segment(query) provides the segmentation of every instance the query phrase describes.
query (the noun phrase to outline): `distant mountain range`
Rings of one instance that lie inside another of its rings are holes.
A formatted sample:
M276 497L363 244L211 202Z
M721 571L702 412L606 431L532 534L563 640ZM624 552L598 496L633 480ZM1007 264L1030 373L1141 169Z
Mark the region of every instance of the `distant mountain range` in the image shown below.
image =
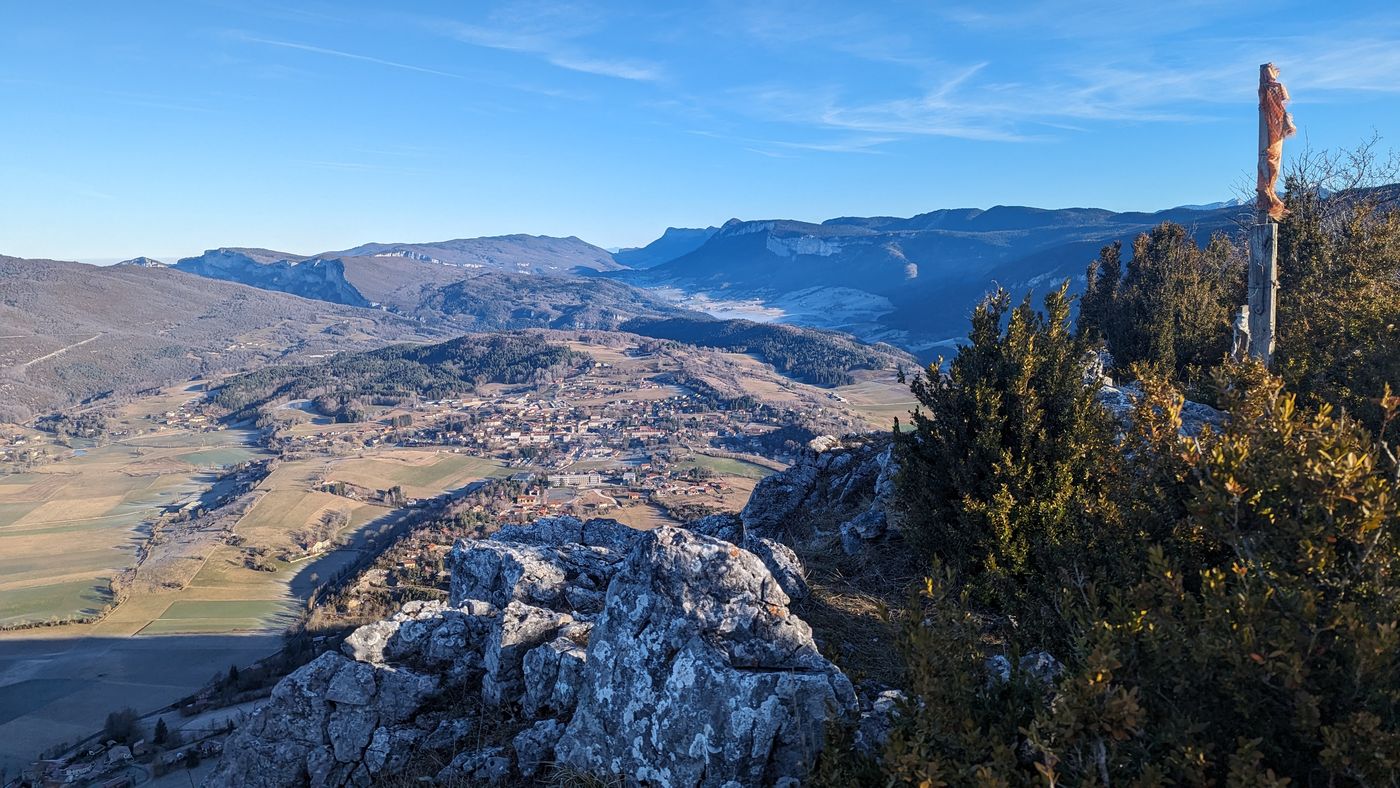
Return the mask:
M174 316L179 302L199 305L233 296L206 286L202 291L180 272L335 304L349 312L324 311L317 318L356 315L363 320L406 320L428 334L541 327L568 329L669 326L666 320L696 321L686 335L756 338L749 328L706 328L703 314L844 331L868 342L887 342L928 360L965 334L967 316L978 298L998 283L1017 293L1046 290L1066 278L1079 282L1086 266L1104 243L1131 239L1166 220L1182 223L1201 240L1247 221L1248 207L1229 202L1144 213L1082 208L1051 210L1012 206L940 210L909 217L841 217L817 223L790 220L730 221L718 228L669 228L651 245L612 253L574 237L514 235L424 243L373 243L310 255L247 247L219 248L167 265L142 257L105 269L71 270L49 263L47 276L125 283L115 299L76 298L99 314L83 324L104 332L139 313L158 323L159 308ZM242 303L253 304L254 324L274 322L279 311L306 319L307 302L255 298L242 288ZM216 348L149 326L141 336L174 337L167 346L149 352L205 358ZM144 287L167 286L180 296L138 294L133 277L148 277ZM101 386L95 371L93 385L66 385L63 390L85 397ZM404 331L390 322L364 334ZM235 332L236 319L213 310L230 322L220 330ZM202 331L218 322L195 321ZM46 297L63 300L57 289Z
M1237 200L1147 213L1078 208L1049 210L1017 206L940 210L909 217L841 217L817 223L790 220L728 221L722 227L669 228L653 243L612 253L576 238L518 235L424 243L375 243L308 256L248 248L215 249L174 264L178 270L347 305L380 307L420 320L481 330L542 325L554 327L610 327L635 317L665 317L679 309L845 331L868 341L886 342L928 358L963 335L971 306L997 283L1014 291L1044 290L1066 278L1077 281L1102 244L1130 239L1167 220L1182 223L1203 241L1215 232L1235 230L1249 210ZM619 287L617 282L652 292L640 293Z
M1182 207L1154 213L1125 213L1079 208L1053 210L1008 206L980 209L941 210L910 217L841 217L818 224L787 220L747 221L731 220L692 251L642 270L609 274L632 284L683 294L682 303L733 314L746 309L788 322L843 330L867 340L882 340L928 357L939 347L964 334L973 303L997 283L1018 293L1046 289L1065 279L1079 280L1100 247L1115 240L1127 241L1167 220L1186 225L1202 241L1215 232L1235 230L1244 208L1228 204L1217 207Z
M626 267L633 269L644 269L653 267L677 258L696 250L711 238L720 229L714 226L702 229L667 228L661 237L644 247L623 249L613 254L615 260Z

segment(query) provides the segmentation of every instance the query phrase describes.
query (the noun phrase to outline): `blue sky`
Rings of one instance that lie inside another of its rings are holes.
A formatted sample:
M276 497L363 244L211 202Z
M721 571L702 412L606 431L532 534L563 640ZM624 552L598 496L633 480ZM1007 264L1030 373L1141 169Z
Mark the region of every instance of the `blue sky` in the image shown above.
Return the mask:
M645 244L668 226L705 226L733 217L823 219L842 215L908 215L938 208L1016 204L1146 210L1233 197L1251 172L1255 143L1254 90L1259 62L1278 62L1303 136L1288 149L1352 146L1375 132L1400 148L1400 13L1391 2L829 2L369 2L297 3L290 0L74 0L62 3L0 2L0 254L68 259L118 259L142 254L168 258L222 245L254 245L307 254L372 241L421 241L516 232L577 236L604 246Z

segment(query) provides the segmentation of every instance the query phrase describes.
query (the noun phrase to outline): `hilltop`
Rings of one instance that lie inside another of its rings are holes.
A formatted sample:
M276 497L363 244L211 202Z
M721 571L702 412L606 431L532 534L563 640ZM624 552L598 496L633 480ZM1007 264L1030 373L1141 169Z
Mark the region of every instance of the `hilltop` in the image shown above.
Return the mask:
M194 376L250 367L272 359L295 359L347 349L368 349L392 341L426 338L433 332L408 320L379 311L342 306L200 277L165 268L139 265L100 267L70 262L0 257L0 399L4 404L0 420L21 421L42 410Z

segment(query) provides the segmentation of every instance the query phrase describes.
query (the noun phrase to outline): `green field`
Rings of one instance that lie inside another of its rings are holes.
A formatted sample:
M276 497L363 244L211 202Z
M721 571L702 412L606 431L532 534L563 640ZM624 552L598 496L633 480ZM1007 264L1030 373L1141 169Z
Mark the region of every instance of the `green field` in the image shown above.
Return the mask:
M179 431L162 434L144 435L124 441L122 445L143 448L198 448L240 446L246 444L245 434L238 431L191 432Z
M231 632L243 630L261 630L275 627L290 616L290 605L284 600L180 600L170 604L161 616L141 630L142 635L167 634Z
M407 487L411 494L422 496L436 495L478 479L509 475L512 471L496 460L452 453L439 453L434 456L423 452L404 451L386 454L376 457L344 461L328 472L328 478L356 483L375 489L383 489L396 485Z
M695 455L689 459L678 464L678 469L687 469L697 467L705 468L719 475L755 479L761 479L775 472L769 468L742 460L727 458L713 457L705 455Z
M455 454L443 454L435 463L419 466L400 466L393 475L394 479L402 484L419 487L430 487L446 489L456 482L465 478L475 479L508 474L508 470L495 460Z
M12 589L0 594L0 625L41 620L33 611L57 611L53 615L77 612L94 612L108 603L109 597L103 580L83 579L55 584Z

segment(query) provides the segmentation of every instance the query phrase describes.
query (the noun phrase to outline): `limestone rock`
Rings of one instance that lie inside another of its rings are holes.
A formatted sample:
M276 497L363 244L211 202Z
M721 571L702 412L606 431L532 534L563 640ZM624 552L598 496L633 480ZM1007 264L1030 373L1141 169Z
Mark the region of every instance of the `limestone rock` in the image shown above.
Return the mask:
M553 718L539 722L517 735L512 742L516 758L517 769L521 776L528 778L533 777L539 770L541 766L554 760L555 747L565 730L565 725Z
M450 601L453 606L463 605L467 600L479 600L502 608L514 601L558 611L598 612L586 608L587 599L579 596L578 591L595 591L594 605L601 606L601 595L616 568L621 555L606 548L572 544L545 546L489 540L459 540L448 556L446 563L452 575Z
M437 724L427 736L423 738L422 745L425 749L444 751L456 751L460 749L461 745L477 733L477 725L474 718L453 718L443 720Z
M568 714L574 708L586 661L586 649L567 637L560 637L533 649L525 655L523 666L525 693L521 702L523 711L530 717L538 716L546 709L562 714Z
M795 601L805 598L809 592L804 568L794 551L786 545L765 537L759 537L746 540L744 546L751 552L762 560L789 598Z
M804 599L809 592L805 577L805 570L795 552L788 546L771 538L746 534L742 520L737 516L730 514L719 514L703 518L688 525L689 530L743 547L758 556L765 564L792 600Z
M400 622L390 619L375 622L359 627L347 636L341 647L343 653L348 657L357 661L382 664L386 661L384 651L391 637L398 631Z
M867 700L862 702L861 716L854 734L854 745L857 750L869 756L877 756L883 752L899 713L899 707L907 698L900 690L888 689L879 692Z
M820 452L804 452L788 470L763 478L756 487L741 515L746 548L753 549L751 539L769 538L791 545L809 542L822 543L826 538L839 537L846 552L856 552L867 542L884 537L897 526L893 509L894 480L897 469L888 439L849 438L840 442L825 442Z
M352 661L338 652L326 652L280 681L268 701L226 743L221 761L204 784L213 787L302 785L309 780L314 786L336 786L348 784L357 771L367 776L387 764L387 744L404 736L391 730L379 735L380 728L390 728L406 721L437 688L436 680L412 672ZM375 748L376 735L381 746Z
M1140 384L1133 382L1118 386L1104 384L1096 395L1098 400L1115 418L1125 428L1130 424L1133 411L1143 394ZM1180 434L1187 437L1199 436L1205 427L1209 426L1218 431L1223 425L1226 417L1225 413L1202 403L1187 400L1182 405Z
M490 541L513 543L549 547L565 545L576 545L602 548L619 553L625 553L642 533L613 519L598 518L582 521L569 515L539 519L527 525L506 525L490 536Z
M809 627L787 611L788 598L761 560L731 544L676 528L662 527L640 538L608 589L607 606L590 637L585 676L575 713L555 751L559 763L592 774L616 773L638 783L674 786L771 785L799 781L823 742L829 713L853 714L857 705L850 681L818 653Z
M490 704L499 705L518 699L525 691L523 665L526 653L540 644L554 639L561 628L573 620L570 616L512 601L502 612L484 650L483 663L486 672L482 682L482 699Z
M437 776L438 782L449 783L455 780L471 780L471 784L504 785L510 776L510 758L504 747L496 746L477 750L466 751L458 754Z
M739 516L727 513L707 516L689 524L688 528L693 531L710 537L720 539L735 544L739 544L744 540L743 521Z

